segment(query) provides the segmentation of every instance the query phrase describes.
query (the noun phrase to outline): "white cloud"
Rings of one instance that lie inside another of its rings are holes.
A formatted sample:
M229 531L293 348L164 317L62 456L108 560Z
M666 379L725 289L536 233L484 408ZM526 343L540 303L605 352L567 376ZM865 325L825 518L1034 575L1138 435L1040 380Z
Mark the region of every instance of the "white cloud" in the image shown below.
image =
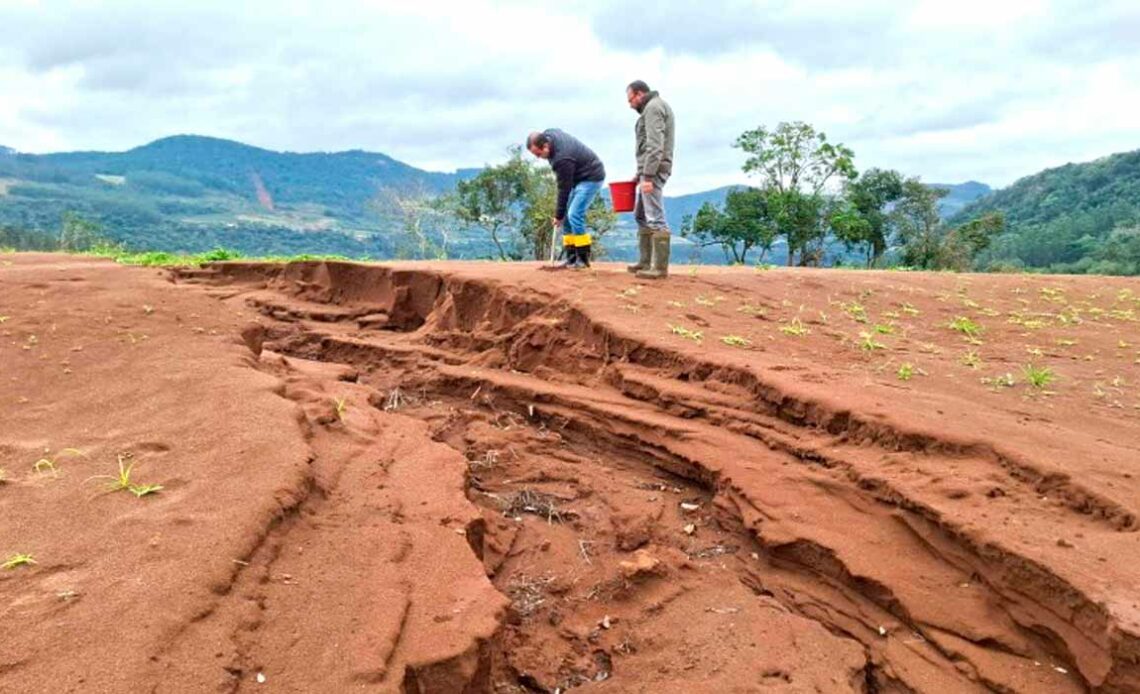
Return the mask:
M325 3L209 0L180 7L148 2L0 2L0 143L22 150L125 149L173 133L201 133L292 151L373 149L425 168L450 169L498 160L532 128L560 127L579 136L601 154L613 179L632 173L632 114L624 102L624 85L634 78L646 79L670 101L678 118L677 170L670 192L683 193L744 180L732 142L744 129L802 119L855 148L859 166L896 168L932 181L980 180L1000 185L1044 167L1139 147L1140 50L1135 47L1140 11L1131 0L1107 0L1092 6L1072 0L991 2L809 2L738 0L703 3L588 0L577 4L488 0Z

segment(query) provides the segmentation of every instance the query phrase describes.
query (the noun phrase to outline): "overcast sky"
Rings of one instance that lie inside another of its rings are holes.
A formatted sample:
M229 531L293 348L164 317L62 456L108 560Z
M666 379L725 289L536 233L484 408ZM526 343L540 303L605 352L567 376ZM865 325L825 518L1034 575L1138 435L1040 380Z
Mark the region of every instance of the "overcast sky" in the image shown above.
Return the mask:
M802 119L855 149L858 168L892 167L930 182L977 180L999 186L1047 167L1140 147L1140 0L833 1L665 0L549 2L404 0L399 2L202 1L45 2L0 0L0 143L25 152L127 149L170 134L190 133L229 138L271 149L297 151L371 149L427 169L448 170L498 161L532 129L559 127L586 140L602 157L612 179L633 174L633 113L624 101L624 85L643 78L672 104L677 120L676 168L668 193L679 194L747 180L740 172L741 154L730 145L743 129Z

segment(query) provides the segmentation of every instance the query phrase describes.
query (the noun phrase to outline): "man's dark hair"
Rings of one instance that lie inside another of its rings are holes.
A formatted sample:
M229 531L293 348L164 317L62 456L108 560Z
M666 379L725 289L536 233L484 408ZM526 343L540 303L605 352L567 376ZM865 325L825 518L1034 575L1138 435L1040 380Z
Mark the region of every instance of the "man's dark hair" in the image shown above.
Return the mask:
M550 138L545 132L537 132L529 134L526 143L526 147L528 150L532 147L537 147L541 148L550 142Z
M651 91L650 88L646 82L642 80L635 80L628 85L627 89L637 93L647 93Z

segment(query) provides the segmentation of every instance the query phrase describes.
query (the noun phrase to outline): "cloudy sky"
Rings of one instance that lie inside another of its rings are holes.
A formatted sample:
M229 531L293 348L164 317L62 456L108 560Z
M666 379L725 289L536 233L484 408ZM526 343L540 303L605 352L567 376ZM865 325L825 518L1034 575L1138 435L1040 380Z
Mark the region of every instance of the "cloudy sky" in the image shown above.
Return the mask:
M445 170L497 161L530 130L557 126L579 136L602 155L612 179L632 175L632 128L636 116L624 102L624 85L644 78L672 104L677 118L677 166L669 193L680 194L745 180L739 169L743 157L730 144L743 129L804 119L855 150L859 168L888 167L934 182L982 181L999 186L1049 166L1140 148L1140 7L1138 0L837 1L777 0L581 0L566 2L492 0L306 3L289 0L83 2L0 0L0 143L28 153L83 149L122 150L171 134L192 133L229 138L272 149L298 151L373 149L426 169Z

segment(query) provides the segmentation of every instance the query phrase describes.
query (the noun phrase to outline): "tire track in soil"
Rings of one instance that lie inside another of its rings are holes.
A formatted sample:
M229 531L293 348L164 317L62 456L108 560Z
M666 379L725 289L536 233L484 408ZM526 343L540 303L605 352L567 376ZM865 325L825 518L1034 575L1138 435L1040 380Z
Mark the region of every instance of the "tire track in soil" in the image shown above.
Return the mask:
M374 267L319 263L282 266L237 265L182 275L183 280L250 286L252 303L271 319L266 347L299 358L350 365L373 405L427 423L431 437L463 453L469 463L468 496L482 508L483 522L470 536L496 586L511 599L511 608L493 648L491 685L498 691L549 691L584 685L603 691L677 690L723 681L836 691L1081 691L1092 682L1110 692L1136 681L1135 635L1121 634L1110 617L1046 566L977 531L963 498L920 465L949 464L963 478L1002 492L987 497L995 510L1064 523L1132 529L1131 514L1065 480L1050 480L1025 461L1011 462L991 448L897 432L846 413L812 412L769 392L753 377L679 360L656 346L630 344L566 304L516 296L502 286ZM1037 503L1043 481L1068 499L1062 510ZM893 466L917 466L910 474L882 474ZM565 370L584 375L570 383L557 375Z

